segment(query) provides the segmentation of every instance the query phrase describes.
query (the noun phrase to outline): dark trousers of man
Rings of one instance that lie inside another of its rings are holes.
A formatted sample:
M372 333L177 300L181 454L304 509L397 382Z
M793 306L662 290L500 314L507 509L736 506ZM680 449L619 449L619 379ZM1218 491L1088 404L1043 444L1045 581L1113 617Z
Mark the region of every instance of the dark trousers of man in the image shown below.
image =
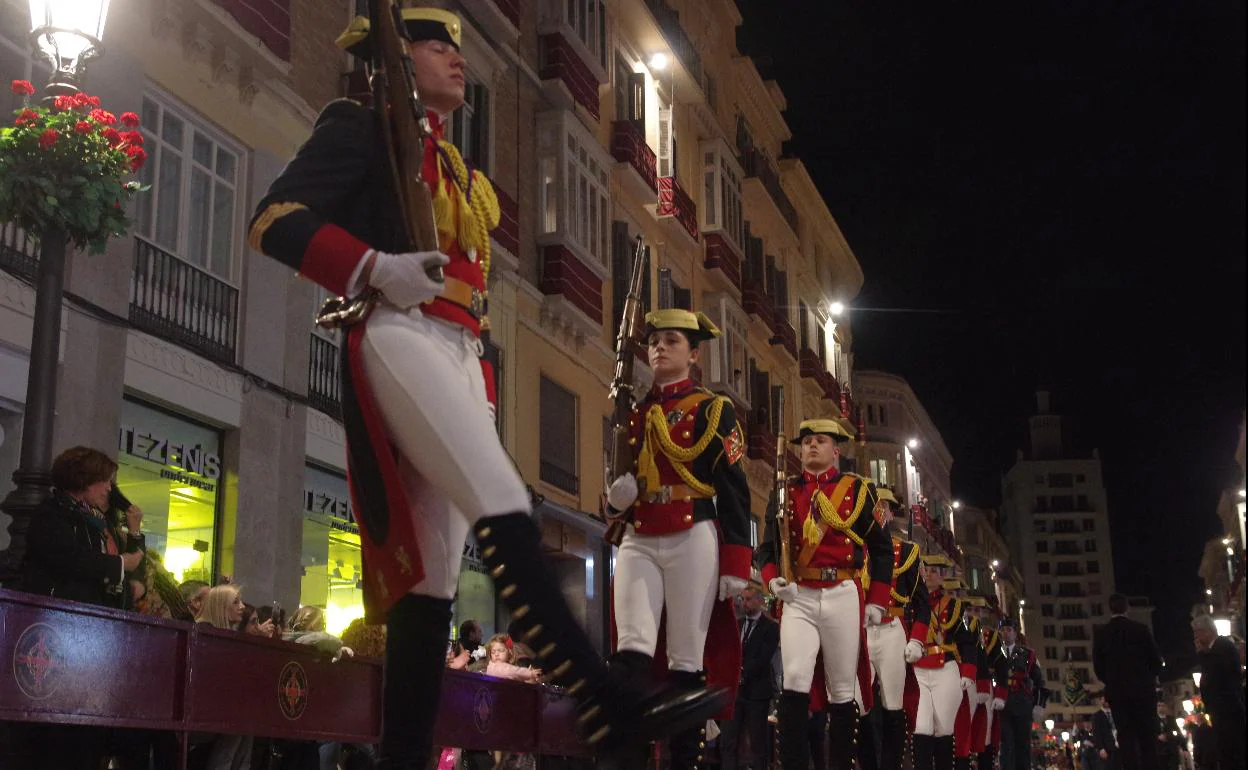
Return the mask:
M771 749L767 739L767 720L770 701L739 698L734 707L733 718L722 723L719 741L722 770L737 770L748 767L752 770L763 770L768 767Z
M1216 739L1219 770L1242 770L1245 766L1245 738L1244 731L1245 715L1243 711L1224 717L1214 714L1214 734Z
M1000 770L1031 770L1031 712L1015 713L1007 708L996 715L1002 720L1001 727Z
M1137 701L1133 700L1126 701L1110 702L1111 711L1116 729L1122 767L1143 770L1160 770L1158 746L1158 736L1160 732L1160 721L1157 716L1156 703L1148 700Z

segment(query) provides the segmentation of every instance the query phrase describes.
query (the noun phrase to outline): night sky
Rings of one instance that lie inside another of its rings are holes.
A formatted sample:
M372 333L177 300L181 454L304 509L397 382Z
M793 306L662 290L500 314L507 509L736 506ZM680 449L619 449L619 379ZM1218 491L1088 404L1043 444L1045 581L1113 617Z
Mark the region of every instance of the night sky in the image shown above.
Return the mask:
M785 92L793 140L785 149L805 161L863 268L867 283L854 304L867 308L942 309L950 313L860 312L853 316L857 368L879 368L907 378L954 454L954 495L975 505L999 506L1001 477L1025 443L1036 387L1048 388L1078 447L1099 447L1107 483L1119 591L1149 596L1160 609L1153 619L1162 651L1175 658L1191 648L1186 614L1203 593L1197 570L1204 541L1221 531L1214 510L1224 487L1241 482L1233 457L1245 394L1245 17L1239 0L1149 3L834 2L743 0L739 44Z

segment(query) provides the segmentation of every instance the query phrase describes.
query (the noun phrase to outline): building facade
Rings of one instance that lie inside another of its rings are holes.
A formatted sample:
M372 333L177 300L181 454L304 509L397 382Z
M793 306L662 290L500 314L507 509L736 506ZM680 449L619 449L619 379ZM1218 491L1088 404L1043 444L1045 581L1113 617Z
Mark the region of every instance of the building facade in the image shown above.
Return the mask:
M614 338L635 236L650 250L646 307L690 307L708 312L725 335L702 349L703 383L734 398L749 442L747 468L760 525L775 463L775 435L816 414L858 422L850 388L852 333L831 317L829 298L852 299L862 285L862 270L800 159L782 157L784 95L734 45L740 16L731 0L573 0L467 0L442 4L462 14L468 104L449 118L449 138L496 183L504 221L493 234L488 357L496 364L500 438L536 494L545 542L573 605L601 643L607 638L605 601L612 561L601 518ZM338 415L337 339L310 323L324 292L245 245L249 213L329 100L360 92L360 69L332 41L363 4L350 0L267 0L259 16L218 0L113 1L105 34L107 55L92 67L86 87L112 110L140 113L150 158L141 178L153 188L135 200L133 233L112 241L105 256L70 255L55 435L57 449L81 443L116 452L121 487L145 510L149 542L179 579L233 577L253 601L326 606L334 629L360 613L359 544L346 485L344 437ZM0 248L0 493L7 492L17 462L31 332L36 246L10 226ZM27 51L27 4L0 0L0 77L46 82L47 72ZM490 585L469 542L455 615L501 628ZM638 361L638 384L648 385L646 366Z
M1196 607L1196 611L1209 613L1217 619L1227 620L1232 633L1242 638L1245 634L1244 626L1245 518L1246 505L1244 483L1245 439L1244 424L1241 420L1235 457L1238 469L1238 483L1224 490L1220 496L1216 510L1222 534L1206 542L1199 568L1199 573L1205 588L1204 602Z
M1094 627L1109 620L1107 599L1115 590L1107 500L1098 453L1080 457L1071 452L1063 434L1062 417L1050 411L1048 392L1037 393L1037 414L1030 418L1030 453L1019 452L1015 464L1004 477L1002 487L1001 529L1011 549L1011 558L1023 576L1026 602L1022 613L1029 645L1037 652L1050 692L1048 716L1061 723L1082 719L1097 708L1089 694L1102 689L1091 668Z

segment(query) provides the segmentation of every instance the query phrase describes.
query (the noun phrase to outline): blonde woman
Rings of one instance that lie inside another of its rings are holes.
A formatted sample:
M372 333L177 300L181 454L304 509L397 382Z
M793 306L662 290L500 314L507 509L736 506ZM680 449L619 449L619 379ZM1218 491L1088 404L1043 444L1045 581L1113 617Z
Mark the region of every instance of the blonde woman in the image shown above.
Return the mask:
M204 598L198 622L220 629L236 630L243 617L245 606L240 587L230 584L214 586ZM249 770L253 743L253 736L223 734L215 736L212 741L206 766L207 770Z

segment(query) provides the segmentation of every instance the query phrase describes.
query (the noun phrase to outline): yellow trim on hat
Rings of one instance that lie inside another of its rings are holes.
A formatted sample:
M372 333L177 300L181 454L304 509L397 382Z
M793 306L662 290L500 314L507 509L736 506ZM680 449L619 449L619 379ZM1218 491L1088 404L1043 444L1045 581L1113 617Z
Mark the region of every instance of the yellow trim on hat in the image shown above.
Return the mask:
M931 553L922 556L922 561L925 566L953 567L953 563L948 557L940 553Z
M830 435L838 441L853 440L854 434L849 432L838 420L823 418L805 420L800 423L798 433L791 443L800 444L804 436L816 434Z
M885 487L877 486L877 498L880 500L893 503L898 503L897 499L891 490Z
M404 8L400 13L403 22L427 21L440 22L445 25L448 35L457 47L461 47L462 33L462 25L458 16L452 12L436 8ZM366 40L371 29L369 17L361 15L352 19L348 26L334 42L338 47L348 51Z
M721 335L720 331L706 314L701 312L694 312L678 308L667 308L648 312L645 317L646 325L652 330L677 330L691 332L711 338L717 338Z

